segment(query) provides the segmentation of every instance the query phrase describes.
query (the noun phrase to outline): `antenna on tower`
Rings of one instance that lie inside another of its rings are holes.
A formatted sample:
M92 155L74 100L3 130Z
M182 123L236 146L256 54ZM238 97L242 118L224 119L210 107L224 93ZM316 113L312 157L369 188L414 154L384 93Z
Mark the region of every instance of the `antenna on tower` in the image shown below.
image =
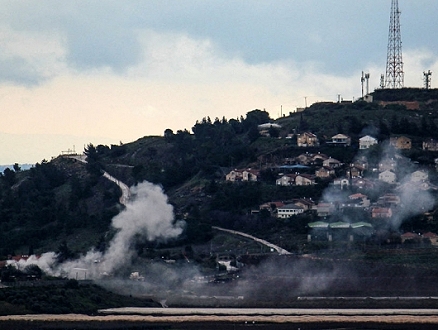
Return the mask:
M365 74L366 86L366 95L369 95L369 82L370 74L368 73Z
M363 71L362 72L361 80L362 94L362 99L364 96L369 94L369 81L370 75L369 73L365 73L365 75ZM366 82L366 93L364 94L364 82Z
M431 77L432 73L429 69L428 72L423 72L424 78L425 89L430 89L431 87L431 80L430 75Z
M385 82L385 88L404 88L404 77L402 55L402 44L401 40L400 19L400 12L398 4L398 0L391 0L391 9L389 31L387 53L386 73Z
M385 81L384 74L381 74L380 81L380 87L381 89L385 88Z

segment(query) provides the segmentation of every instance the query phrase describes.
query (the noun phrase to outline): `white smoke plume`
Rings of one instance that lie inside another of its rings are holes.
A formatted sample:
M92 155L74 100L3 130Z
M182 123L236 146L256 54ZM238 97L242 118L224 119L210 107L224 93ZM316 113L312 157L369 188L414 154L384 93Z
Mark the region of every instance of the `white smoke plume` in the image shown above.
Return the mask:
M56 256L53 252L43 254L39 259L30 257L27 261L21 259L22 267L32 264L36 264L44 271L52 275L74 277L81 279L98 278L105 274L110 274L124 266L129 264L135 253L133 245L136 238L144 238L149 241L173 239L177 237L182 233L185 223L181 221L174 222L173 206L168 203L168 199L160 187L148 182L143 182L131 188L131 198L123 211L113 218L112 227L117 231L105 254L95 250L89 251L79 259L65 262L54 268Z
M431 193L426 189L424 189L427 183L421 182L413 182L410 174L402 179L399 186L396 190L396 192L400 198L400 207L396 209L392 218L391 225L392 229L398 229L403 222L410 217L429 211L434 207L435 200Z
M56 261L56 253L54 252L43 253L39 258L35 255L28 256L30 257L26 259L21 259L17 261L13 260L8 260L7 263L9 265L13 265L17 267L18 269L23 270L28 266L31 265L37 265L43 272L48 273L52 273L52 268L54 264Z
M364 158L371 160L370 165L376 165L376 172L371 177L375 184L374 188L370 188L374 196L382 196L387 193L392 193L396 195L400 198L400 204L392 207L393 216L386 222L386 229L398 231L403 222L412 217L426 212L434 208L435 201L433 196L429 191L429 184L428 180L417 181L412 178L412 174L420 170L418 165L414 164L410 159L405 157L387 141L380 143L380 150L378 154L371 155L370 150L364 150L359 153L355 159L359 164ZM337 187L328 187L324 192L321 199L322 201L336 204L349 199L348 196L353 191L349 189L342 190ZM389 185L378 179L378 172L379 165L387 161L391 161L396 165L391 169L396 175L397 181L395 185ZM357 221L360 219L351 219L343 215L341 211L333 214L337 215L347 222L353 221ZM346 180L351 181L347 171ZM385 222L379 221L381 226Z

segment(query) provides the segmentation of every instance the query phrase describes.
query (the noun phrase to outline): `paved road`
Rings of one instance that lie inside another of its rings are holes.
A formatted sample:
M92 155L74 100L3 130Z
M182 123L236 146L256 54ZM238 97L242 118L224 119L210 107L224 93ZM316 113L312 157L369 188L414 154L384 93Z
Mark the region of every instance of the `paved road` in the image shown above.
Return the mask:
M243 315L272 316L276 315L291 316L318 315L332 315L336 316L340 315L349 316L361 315L376 316L398 315L429 316L431 315L438 316L438 309L317 309L306 309L284 308L279 309L271 308L196 308L192 307L188 308L151 308L129 307L119 308L101 309L98 313L107 314L123 314L152 315L156 316L173 315Z
M280 255L291 254L291 253L284 249L267 241L239 231L231 230L219 227L213 226L214 229L242 236L253 240L271 248L277 251ZM104 177L114 182L119 186L122 191L122 195L120 199L120 204L126 205L130 197L130 190L128 186L122 182L108 174L108 173L104 171ZM85 155L72 155L68 158L72 158L84 163L87 163Z
M119 186L122 191L122 195L119 200L122 205L126 205L131 196L129 187L124 183L113 177L106 172L104 170L104 172L103 176L109 180L114 182Z
M122 191L122 195L119 200L122 205L126 205L131 196L129 187L124 183L109 174L105 171L103 171L103 176L109 180L115 183L119 186ZM74 159L75 159L83 163L87 163L86 159L86 155L81 154L83 155L71 155L67 157Z
M233 230L223 228L214 226L211 227L213 228L222 231L249 238L253 240L271 248L275 250L281 255L291 254L291 253L284 249L267 241L253 236L245 233Z

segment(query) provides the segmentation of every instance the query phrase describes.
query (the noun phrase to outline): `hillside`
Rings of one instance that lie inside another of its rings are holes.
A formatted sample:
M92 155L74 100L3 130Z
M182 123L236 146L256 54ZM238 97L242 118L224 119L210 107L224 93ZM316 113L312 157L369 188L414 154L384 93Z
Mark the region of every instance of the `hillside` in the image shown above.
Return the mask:
M287 159L292 159L304 153L320 153L336 159L345 164L351 163L358 154L358 138L366 134L375 136L380 143L368 155L371 162L377 163L383 151L382 143L392 136L404 135L412 139L412 149L400 151L402 155L421 168L428 169L432 183L436 178L433 168L438 152L421 150L424 139L438 138L438 106L435 89L429 91L408 89L399 91L375 91L375 102L316 103L304 111L273 120L266 111L254 110L238 119L211 119L207 117L195 123L191 130L165 131L163 136L145 136L131 143L107 146L87 146L88 166L61 156L49 162L43 162L28 170L5 170L1 177L0 194L0 255L28 254L33 252L58 251L66 243L73 254L85 251L92 246L104 249L106 243L111 237L110 223L113 216L124 208L117 202L121 192L116 185L101 176L101 168L128 185L135 185L145 180L162 186L174 208L177 219L184 219L188 225L178 241L165 243L180 245L206 242L212 237L211 224L243 230L277 240L280 232L292 239L294 234L306 234L306 224L317 219L313 213L306 213L293 223L283 222L266 214L250 215L250 211L258 208L260 204L280 200L289 200L306 197L318 201L330 182L318 179L316 185L284 187L274 185L279 173L278 168ZM257 183L235 184L225 181L225 177L232 169L252 168L261 172ZM297 146L297 134L307 131L317 134L321 146L303 148ZM328 145L332 136L341 133L351 136L352 144L347 149ZM257 126L266 123L280 124L282 128L270 127L263 137ZM407 110L404 102L418 99L419 110ZM290 249L298 248L296 242L283 242ZM436 229L430 222L426 227L417 229ZM309 169L301 169L302 174L311 174ZM342 175L342 168L335 175Z

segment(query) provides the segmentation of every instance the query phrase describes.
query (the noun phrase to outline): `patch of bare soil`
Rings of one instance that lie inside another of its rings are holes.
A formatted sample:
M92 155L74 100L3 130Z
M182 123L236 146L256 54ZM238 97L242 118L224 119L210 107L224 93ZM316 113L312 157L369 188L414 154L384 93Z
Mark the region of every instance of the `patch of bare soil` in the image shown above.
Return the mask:
M340 327L354 329L372 328L377 329L436 329L438 324L438 315L396 315L390 314L368 315L349 315L343 315L341 311L338 315L319 315L315 314L291 315L271 315L267 314L257 315L174 315L170 314L154 315L100 315L94 316L74 314L56 315L13 315L0 317L0 329L136 329L150 329L159 327L161 329L230 329L254 327L258 329L319 329L323 327L327 329L336 329Z

